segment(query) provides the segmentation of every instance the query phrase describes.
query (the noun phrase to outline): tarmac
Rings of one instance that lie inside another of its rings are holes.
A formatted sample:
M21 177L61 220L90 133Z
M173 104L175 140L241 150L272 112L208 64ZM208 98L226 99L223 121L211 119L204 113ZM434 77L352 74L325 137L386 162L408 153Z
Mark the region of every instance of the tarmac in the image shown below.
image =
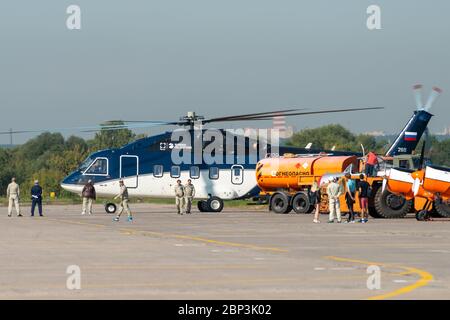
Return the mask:
M266 208L258 206L227 208L221 213L202 213L195 211L189 215L176 215L173 205L131 204L135 220L130 224L123 216L119 222L112 222L113 215L106 214L101 204L94 205L94 215L81 216L79 205L44 206L45 217L29 217L29 207L23 207L24 217L7 217L6 208L0 207L0 299L351 299L450 299L450 219L438 219L428 222L418 222L412 217L396 220L372 219L366 224L327 224L327 215L321 215L322 224L313 224L311 215L288 214L280 215L268 212ZM74 288L74 284L80 284L80 289ZM67 271L80 270L74 274Z

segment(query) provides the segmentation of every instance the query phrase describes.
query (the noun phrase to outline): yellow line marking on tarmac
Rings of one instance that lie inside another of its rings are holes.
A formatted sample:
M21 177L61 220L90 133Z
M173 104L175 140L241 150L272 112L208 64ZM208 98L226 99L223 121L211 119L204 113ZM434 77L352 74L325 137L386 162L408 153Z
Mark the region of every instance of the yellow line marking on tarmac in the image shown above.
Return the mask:
M374 265L387 267L404 269L405 272L400 273L404 275L417 274L421 278L414 283L391 292L385 294L369 297L368 300L381 300L390 298L398 296L404 294L408 293L416 289L427 285L431 281L433 280L433 275L426 271L419 269L411 267L392 264L388 264L384 263L374 262L359 260L344 258L332 256L328 256L324 258L332 260L344 262L361 264L368 265Z
M99 228L104 228L108 226L104 225L98 224L84 222L69 220L64 220L49 218L45 219L48 221L53 221L63 223L80 225L84 225L91 226Z
M284 253L288 252L288 250L280 248L274 247L267 247L249 244L240 243L223 241L188 235L172 234L159 232L147 231L142 231L134 229L127 228L123 228L118 231L122 234L127 235L138 235L158 237L179 239L188 240L206 243L222 246L227 246L244 248L263 251L279 252ZM46 220L52 221L71 224L92 226L99 228L104 228L108 226L104 225L70 220L48 219Z
M351 259L329 256L324 258L332 260L351 263L355 263L367 265L375 265L401 269L406 270L400 274L405 275L416 274L420 276L420 279L414 283L391 292L385 294L369 297L368 300L380 300L395 297L412 291L416 289L427 285L433 279L433 275L432 275L426 271L415 268L390 264ZM195 236L148 231L143 231L127 228L123 228L119 230L119 233L127 235L141 235L146 236L179 239L195 241L214 245L244 248L262 251L267 251L281 253L286 253L290 250L274 247L267 247L249 244L240 243L216 240ZM100 228L104 228L108 226L104 225L67 220L51 219L46 220L72 224L92 226Z
M143 231L132 229L121 229L121 232L124 233L134 235L132 234L137 234L145 236L153 236L166 237L178 239L189 240L195 241L217 245L224 246L238 247L264 251L281 252L285 253L289 251L281 248L273 247L265 247L256 245L240 243L224 241L217 240L200 237L194 236L175 234L162 233L162 232Z

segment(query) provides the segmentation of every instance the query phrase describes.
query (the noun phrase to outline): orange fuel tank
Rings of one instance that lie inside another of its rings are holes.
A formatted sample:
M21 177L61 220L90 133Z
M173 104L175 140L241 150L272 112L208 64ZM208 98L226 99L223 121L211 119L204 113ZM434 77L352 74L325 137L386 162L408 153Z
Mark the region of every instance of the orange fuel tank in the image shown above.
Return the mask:
M358 161L356 156L318 156L288 156L273 158L268 158L260 160L256 167L256 177L258 186L265 192L269 192L282 189L302 190L307 186L312 185L314 181L318 181L321 176L328 173L342 173L348 166L353 165L353 168L357 168Z

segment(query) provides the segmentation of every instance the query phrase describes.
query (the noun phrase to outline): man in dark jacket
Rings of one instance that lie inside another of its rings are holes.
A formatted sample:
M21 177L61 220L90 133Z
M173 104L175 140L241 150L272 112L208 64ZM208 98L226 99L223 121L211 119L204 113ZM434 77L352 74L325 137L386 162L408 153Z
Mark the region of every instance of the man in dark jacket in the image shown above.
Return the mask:
M39 184L39 180L35 180L34 185L31 189L31 198L32 202L31 209L31 215L33 218L36 205L38 206L39 215L43 217L42 210L42 188Z
M88 180L88 182L84 187L82 191L83 203L82 211L81 215L85 215L87 211L90 216L92 213L92 205L94 200L96 200L96 193L93 183L92 185L92 180Z

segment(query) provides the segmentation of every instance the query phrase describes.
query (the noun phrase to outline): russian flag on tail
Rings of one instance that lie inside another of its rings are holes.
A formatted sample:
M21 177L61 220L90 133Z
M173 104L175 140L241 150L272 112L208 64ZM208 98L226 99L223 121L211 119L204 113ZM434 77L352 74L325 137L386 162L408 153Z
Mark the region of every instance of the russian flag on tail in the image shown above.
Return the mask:
M406 131L404 136L404 140L407 141L416 141L417 139L417 132L410 132Z

